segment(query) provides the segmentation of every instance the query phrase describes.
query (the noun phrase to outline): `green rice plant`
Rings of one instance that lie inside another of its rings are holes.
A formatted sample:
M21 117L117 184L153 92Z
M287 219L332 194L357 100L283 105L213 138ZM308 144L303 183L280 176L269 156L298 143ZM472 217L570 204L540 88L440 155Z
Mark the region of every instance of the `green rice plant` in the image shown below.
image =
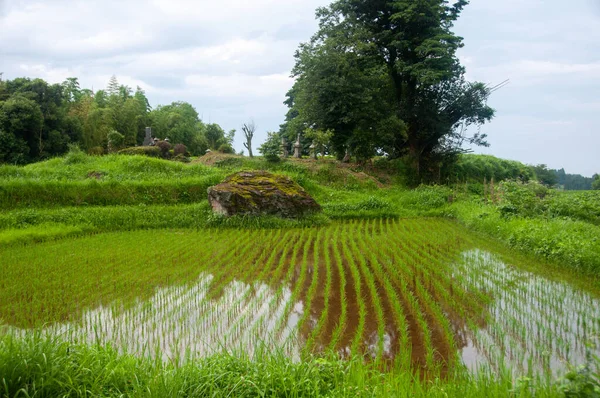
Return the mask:
M376 320L377 330L377 347L371 354L377 362L381 360L383 353L383 349L385 329L385 320L383 312L383 309L380 298L380 293L377 288L374 278L367 264L367 261L363 255L356 242L356 238L355 239L350 240L350 247L358 261L361 274L366 283L370 293L370 297L369 301ZM364 227L364 222L360 222L357 226L360 231L359 227Z
M331 247L338 274L339 282L339 297L340 315L334 330L332 332L328 347L328 351L335 352L335 349L338 345L342 335L346 329L348 305L346 293L346 278L342 261L339 249L340 229L339 224L335 230L331 242ZM331 293L335 295L336 291Z
M291 297L284 310L284 313L288 313L291 311L292 307L299 299L304 287L307 276L309 251L311 246L314 242L316 231L311 229L304 241L298 241L298 248L302 247L301 267L297 277L294 281L294 286ZM277 324L275 328L277 335L281 338L284 334L285 330L283 317ZM291 335L284 338L287 342ZM295 325L296 328L299 325Z
M350 347L350 352L355 353L359 352L359 348L363 339L365 332L365 328L367 313L366 305L364 301L364 297L362 291L363 284L358 266L354 260L353 254L349 247L348 241L350 240L349 235L351 229L348 224L345 224L342 230L342 252L348 264L349 274L352 280L351 284L353 284L355 289L355 294L358 310L358 321Z
M313 327L305 343L304 349L308 352L314 351L315 340L322 332L329 315L330 308L330 297L332 293L332 271L331 260L329 254L328 245L330 244L332 231L329 228L324 234L322 239L315 241L315 267L320 268L321 266L319 261L317 245L321 246L324 259L324 270L318 272L321 276L325 270L325 284L324 289L320 292L315 292L315 300L312 299L311 306L322 309L317 322ZM322 283L320 283L316 289L319 289Z
M376 249L378 245L373 239L374 234L366 234L364 239L359 240L359 247L363 253L369 253L369 262L380 284L383 286L387 301L391 307L393 322L393 326L399 334L398 341L398 352L391 352L395 357L395 367L402 369L410 369L410 352L411 344L409 340L408 325L402 308L400 299L390 280L384 272L380 262L383 261L392 262L389 258L382 260L375 255L378 251ZM382 220L380 220L379 229L383 230ZM392 322L392 319L386 319L386 323Z
M303 331L302 335L307 337L304 343L310 349L310 329L315 326L308 323L307 320L311 320L314 311L312 307L316 296L316 291L319 285L319 276L321 273L319 259L319 243L323 233L322 229L317 231L316 239L312 243L312 264L306 269L311 275L310 283L307 288L305 287L305 291L302 297L303 305L303 312L298 322L298 328ZM304 258L307 259L308 255Z

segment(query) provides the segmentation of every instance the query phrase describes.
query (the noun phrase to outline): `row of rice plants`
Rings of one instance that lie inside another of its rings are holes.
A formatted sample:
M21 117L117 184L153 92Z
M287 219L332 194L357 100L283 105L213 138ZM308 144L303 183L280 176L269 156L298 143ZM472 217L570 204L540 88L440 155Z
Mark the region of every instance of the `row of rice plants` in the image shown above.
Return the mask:
M5 324L15 327L40 326L39 318L55 324L47 329L81 342L112 342L125 351L175 362L224 350L253 353L263 345L280 349L292 358L302 358L302 354L334 352L343 357L359 355L386 368L414 369L428 378L460 366L461 360L470 365L486 365L502 371L505 363L524 373L538 371L551 376L562 362L585 360L585 341L600 333L600 310L592 306L599 302L585 293L509 267L484 251L474 249L476 241L450 222L437 220L374 219L337 223L325 228L274 230L141 231L130 233L97 235L79 239L34 245L22 252L14 248L0 248L10 278L23 278L15 285L0 280L0 299L0 316ZM35 277L25 279L30 271Z

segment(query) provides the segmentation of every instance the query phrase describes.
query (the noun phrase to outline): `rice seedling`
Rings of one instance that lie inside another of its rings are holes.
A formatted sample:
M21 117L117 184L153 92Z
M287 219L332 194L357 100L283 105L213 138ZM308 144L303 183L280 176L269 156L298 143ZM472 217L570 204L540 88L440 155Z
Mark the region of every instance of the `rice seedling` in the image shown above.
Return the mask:
M37 244L0 247L3 277L0 281L0 334L25 337L37 332L76 343L111 345L120 353L185 367L188 363L223 352L235 355L260 356L263 351L278 350L293 361L308 360L314 356L339 357L373 364L376 369L394 372L410 370L421 379L449 378L466 367L477 374L523 375L546 384L567 370L570 363L584 363L589 342L597 341L600 331L600 301L596 292L536 273L534 267L494 252L495 248L452 222L433 219L374 219L339 222L324 227L305 229L236 230L222 229L143 231L98 234Z

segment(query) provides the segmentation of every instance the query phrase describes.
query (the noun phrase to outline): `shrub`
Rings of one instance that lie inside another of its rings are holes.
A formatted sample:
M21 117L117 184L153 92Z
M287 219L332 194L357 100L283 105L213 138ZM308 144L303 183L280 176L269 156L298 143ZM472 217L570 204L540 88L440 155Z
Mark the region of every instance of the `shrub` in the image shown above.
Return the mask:
M183 154L177 154L171 159L174 161L176 161L184 163L190 163L191 161L191 159Z
M140 155L152 157L156 157L156 158L160 157L161 153L159 148L155 146L142 146L138 147L132 147L123 149L118 152L119 154L130 155Z
M176 158L179 155L187 156L188 155L188 151L186 146L183 144L176 144L173 149L173 153Z
M166 159L170 157L170 150L172 149L172 145L167 141L159 141L156 145L159 149L161 157Z
M78 145L74 144L69 146L69 151L66 155L63 162L67 165L75 164L84 163L88 160L86 153L81 150Z
M512 215L519 215L527 217L531 217L543 213L546 205L542 200L549 192L548 188L541 184L535 181L530 181L526 183L515 181L505 181L499 184L499 190L501 199L499 207L501 214L505 216Z
M117 131L115 130L110 130L112 131L108 133L107 139L108 137L108 151L110 152L114 152L122 148L124 143L125 137Z
M219 146L218 151L228 154L235 154L235 150L233 149L231 145L227 144L223 144Z
M104 154L105 153L104 149L100 146L96 146L91 148L87 151L88 153L88 155L96 156L100 156Z
M258 148L259 151L268 162L276 162L280 161L279 150L280 152L280 141L278 133L268 132L268 137L266 141Z

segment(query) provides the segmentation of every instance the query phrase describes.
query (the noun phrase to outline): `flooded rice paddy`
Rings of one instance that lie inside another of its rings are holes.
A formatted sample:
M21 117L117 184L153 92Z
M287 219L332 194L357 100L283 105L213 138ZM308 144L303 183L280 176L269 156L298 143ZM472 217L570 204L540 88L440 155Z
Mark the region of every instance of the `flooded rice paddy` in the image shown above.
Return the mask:
M569 363L584 363L586 350L600 353L593 345L600 334L600 301L597 294L538 272L524 269L518 263L487 249L487 245L450 221L419 219L355 221L317 229L258 231L146 231L101 235L17 248L0 249L5 277L0 284L0 333L25 333L38 329L75 341L109 343L123 351L170 360L181 360L225 351L252 355L258 351L278 352L298 360L306 353L335 353L341 356L359 355L386 368L399 367L426 373L443 372L463 365L474 371L483 367L498 371L509 367L517 374L552 376L564 371Z

